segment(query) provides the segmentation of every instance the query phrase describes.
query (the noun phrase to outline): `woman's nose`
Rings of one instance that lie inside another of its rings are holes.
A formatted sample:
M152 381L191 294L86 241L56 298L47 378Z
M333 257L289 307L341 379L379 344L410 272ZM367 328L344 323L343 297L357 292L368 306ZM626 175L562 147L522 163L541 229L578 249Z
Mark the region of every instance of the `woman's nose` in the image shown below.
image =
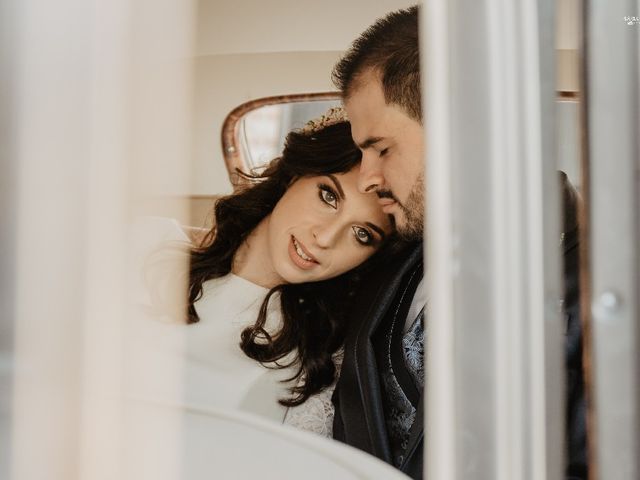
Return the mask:
M343 228L336 222L327 221L327 222L317 224L312 230L313 237L318 247L325 249L333 247L336 243Z

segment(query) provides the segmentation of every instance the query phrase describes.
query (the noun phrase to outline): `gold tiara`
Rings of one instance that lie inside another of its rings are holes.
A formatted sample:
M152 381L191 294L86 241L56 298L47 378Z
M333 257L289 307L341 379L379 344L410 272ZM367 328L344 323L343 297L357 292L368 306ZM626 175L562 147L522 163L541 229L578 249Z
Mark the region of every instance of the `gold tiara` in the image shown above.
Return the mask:
M343 107L332 107L321 116L307 122L300 132L306 135L315 133L331 125L348 121L348 118L346 112Z

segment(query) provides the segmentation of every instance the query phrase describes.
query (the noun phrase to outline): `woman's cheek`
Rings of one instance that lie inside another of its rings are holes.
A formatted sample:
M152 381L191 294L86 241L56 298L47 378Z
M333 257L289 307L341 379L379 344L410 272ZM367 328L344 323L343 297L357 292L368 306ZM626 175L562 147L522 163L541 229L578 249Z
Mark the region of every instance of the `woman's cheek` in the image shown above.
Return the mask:
M368 259L369 255L369 253L365 252L362 251L362 247L361 247L357 250L359 251L354 251L352 255L352 260L350 263L348 268L349 270L359 265Z

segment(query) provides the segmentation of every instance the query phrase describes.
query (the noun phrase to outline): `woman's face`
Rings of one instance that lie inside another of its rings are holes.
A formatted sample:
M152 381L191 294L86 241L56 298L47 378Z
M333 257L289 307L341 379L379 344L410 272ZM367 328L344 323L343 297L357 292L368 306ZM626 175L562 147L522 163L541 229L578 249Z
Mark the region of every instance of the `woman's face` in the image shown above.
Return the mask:
M375 193L362 194L357 189L358 167L347 173L300 178L291 185L277 204L268 220L268 246L273 268L285 283L300 283L333 278L361 264L377 250L392 228L388 216L382 212Z

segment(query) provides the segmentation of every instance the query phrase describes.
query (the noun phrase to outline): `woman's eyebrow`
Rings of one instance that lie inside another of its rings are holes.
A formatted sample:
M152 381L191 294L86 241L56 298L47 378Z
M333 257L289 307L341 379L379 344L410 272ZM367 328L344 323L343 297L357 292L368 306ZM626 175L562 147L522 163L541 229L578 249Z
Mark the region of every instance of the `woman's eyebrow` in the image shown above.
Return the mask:
M345 195L340 182L339 181L334 175L330 174L326 175L331 179L335 186L337 191L338 191L339 196L343 199L345 198Z
M378 226L370 222L365 222L366 225L370 228L375 231L380 235L383 240L386 238L386 235L384 231Z

